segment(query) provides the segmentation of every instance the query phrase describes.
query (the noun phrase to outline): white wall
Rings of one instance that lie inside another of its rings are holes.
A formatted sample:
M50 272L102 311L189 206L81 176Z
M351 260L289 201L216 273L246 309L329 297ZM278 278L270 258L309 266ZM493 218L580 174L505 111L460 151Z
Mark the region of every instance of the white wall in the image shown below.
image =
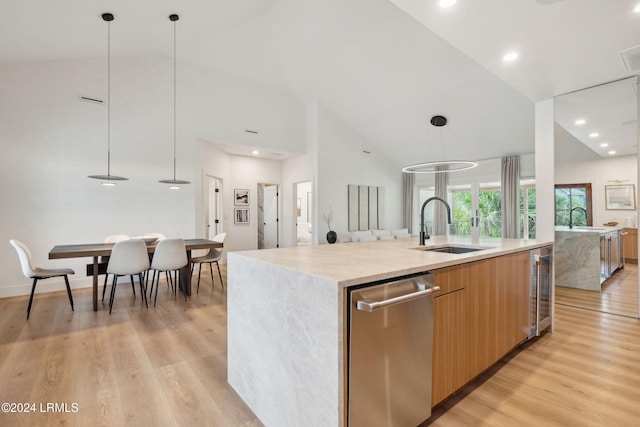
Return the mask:
M224 157L207 147L204 159L200 138L223 142L247 143L284 151L304 152L305 106L282 91L209 70L178 64L177 142L178 178L193 182L179 191L171 191L156 180L172 178L173 132L172 107L172 60L162 57L112 58L111 126L112 174L125 176L131 179L113 188L101 187L99 181L88 179L87 175L106 173L107 124L106 106L79 101L79 94L106 99L106 65L104 60L74 60L0 65L0 145L3 155L1 162L4 180L0 183L0 243L0 297L30 293L30 281L22 276L15 251L7 242L12 238L20 239L31 247L36 263L45 266L70 266L78 273L71 278L72 287L90 286L90 279L83 276L88 259L47 261L48 251L56 244L101 242L107 234L124 233L132 235L155 232L188 238L202 235L202 177L205 170L224 179L227 201L231 200L233 188L250 188L254 196L256 181L281 183L281 172L277 165L246 167L246 161L229 159L225 165ZM64 288L62 280L52 279L39 287L41 291ZM229 248L242 247L238 240L230 239ZM246 128L262 131L257 135L245 133ZM252 238L239 231L239 238Z
M535 164L536 186L536 239L543 241L553 241L555 237L554 222L555 193L554 188L554 110L553 99L537 102L535 108Z
M319 244L326 243L327 226L321 219L323 213L328 213L330 206L334 214L334 219L331 225L335 232L346 232L348 228L348 184L385 187L385 204L384 208L385 228L400 228L402 211L401 195L402 179L401 170L397 168L363 137L327 108L320 106L318 110L318 168L316 213L320 219L316 228ZM370 151L369 155L362 151Z

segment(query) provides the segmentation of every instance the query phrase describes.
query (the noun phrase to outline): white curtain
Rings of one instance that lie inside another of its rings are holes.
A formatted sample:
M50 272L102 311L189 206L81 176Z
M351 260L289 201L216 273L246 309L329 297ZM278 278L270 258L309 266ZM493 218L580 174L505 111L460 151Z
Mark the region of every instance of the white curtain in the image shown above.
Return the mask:
M414 194L415 176L413 173L409 173L403 172L403 191L402 195L403 211L403 227L407 228L409 233L412 234L413 230L412 230L414 214Z
M502 158L501 175L502 207L502 238L520 238L520 214L519 203L520 159L518 155L507 156Z
M429 204L432 204L434 210L432 235L446 235L448 227L447 210L443 203L438 201L434 201ZM446 201L447 199L448 176L448 172L446 172L447 166L437 166L435 170L443 171L435 174L435 190L434 195L441 198Z

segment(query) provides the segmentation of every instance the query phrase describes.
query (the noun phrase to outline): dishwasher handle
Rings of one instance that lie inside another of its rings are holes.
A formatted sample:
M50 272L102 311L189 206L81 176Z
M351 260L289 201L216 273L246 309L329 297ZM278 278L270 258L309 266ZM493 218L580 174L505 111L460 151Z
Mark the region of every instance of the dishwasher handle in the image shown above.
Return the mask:
M408 301L427 295L440 291L440 286L433 286L433 287L408 294L396 297L381 301L374 302L366 301L361 300L356 302L356 306L357 310L362 311L371 312L391 305L400 303Z

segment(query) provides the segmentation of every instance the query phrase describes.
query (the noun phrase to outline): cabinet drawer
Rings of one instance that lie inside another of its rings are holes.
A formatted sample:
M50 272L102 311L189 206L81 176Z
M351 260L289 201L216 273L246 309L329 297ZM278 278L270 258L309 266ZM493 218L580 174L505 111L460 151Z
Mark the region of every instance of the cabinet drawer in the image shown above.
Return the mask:
M444 295L457 290L464 289L469 281L469 264L458 265L434 270L435 278L434 283L441 288L441 291L435 295L436 297Z

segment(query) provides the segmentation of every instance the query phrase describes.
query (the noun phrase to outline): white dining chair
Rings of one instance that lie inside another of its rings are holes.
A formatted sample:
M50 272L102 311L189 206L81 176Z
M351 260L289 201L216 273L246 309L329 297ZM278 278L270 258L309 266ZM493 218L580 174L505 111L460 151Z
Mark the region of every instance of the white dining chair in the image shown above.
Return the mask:
M131 236L124 234L113 234L108 236L104 239L104 243L116 243L123 240L129 240ZM106 272L103 286L103 290L102 301L104 301L108 279L109 274ZM100 264L109 263L109 256L102 256L98 259ZM133 285L133 279L131 279L133 288L134 295L135 297L135 288Z
M217 266L218 271L222 287L224 289L224 284L221 273L220 269L219 262L222 257L223 253L223 248L211 248L208 253L202 256L196 257L191 260L194 269L195 268L195 264L199 264L197 293L199 293L200 278L201 274L202 264L209 264L210 272L212 280L212 287L214 287L214 278L212 270L212 265L214 262ZM226 237L226 233L218 233L212 240L216 242L223 243Z
M174 282L177 284L182 282L179 274L180 270L188 265L185 243L183 239L178 238L176 239L166 239L159 242L155 250L150 268L154 270L154 279L151 286L149 295L152 296L154 285L155 287L154 306L156 305L157 299L160 275L161 272L176 272ZM187 298L186 289L181 288L185 297L185 302ZM173 285L173 290L175 296L177 286ZM158 272L157 276L155 272Z
M116 243L112 250L107 269L107 274L113 274L113 278L109 308L109 313L111 314L114 300L118 277L121 276L130 276L133 285L133 276L137 275L139 279L141 294L148 309L148 302L143 282L142 275L145 271L149 269L149 260L147 248L145 241L133 239L131 240L123 240Z
M28 278L33 279L31 292L27 310L27 320L29 319L36 285L38 280L56 277L64 277L68 295L72 310L74 312L74 305L71 291L68 279L68 274L75 274L74 270L67 268L45 269L33 265L32 256L31 252L25 244L17 240L13 239L10 242L17 252L19 257L23 274Z

